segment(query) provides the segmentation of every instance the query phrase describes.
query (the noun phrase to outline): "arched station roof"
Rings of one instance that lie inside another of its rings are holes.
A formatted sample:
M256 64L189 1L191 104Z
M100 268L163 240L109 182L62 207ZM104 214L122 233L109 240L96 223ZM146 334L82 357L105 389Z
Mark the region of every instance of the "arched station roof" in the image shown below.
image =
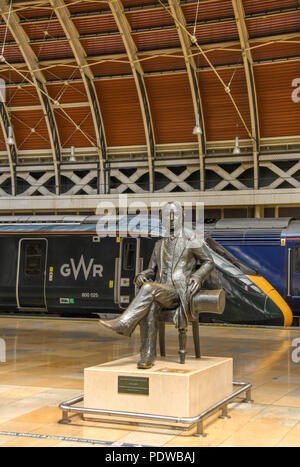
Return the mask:
M68 0L0 0L1 17L0 30L0 77L6 82L6 99L1 111L0 152L7 153L8 160L14 166L19 155L51 153L54 165L59 164L71 147L82 148L100 161L101 166L116 153L127 155L135 149L148 161L150 182L157 151L174 147L194 147L198 152L201 166L208 148L231 147L237 135L257 158L262 144L274 141L285 144L300 138L300 104L296 105L291 95L300 85L300 0L107 0L82 1ZM5 133L11 124L16 146L8 152ZM202 135L193 135L193 129L198 115L202 131Z

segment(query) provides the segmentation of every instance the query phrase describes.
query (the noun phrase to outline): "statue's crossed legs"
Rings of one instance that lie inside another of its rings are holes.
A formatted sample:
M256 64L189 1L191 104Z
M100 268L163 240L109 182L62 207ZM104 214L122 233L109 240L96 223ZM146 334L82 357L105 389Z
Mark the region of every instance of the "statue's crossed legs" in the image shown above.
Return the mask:
M122 335L130 336L138 324L140 324L141 334L141 359L138 363L138 368L146 369L152 367L156 355L157 323L158 313L163 309L174 309L178 307L179 303L179 296L177 291L172 284L163 284L156 282L145 282L134 299L122 314L122 315L115 319L107 321L100 320L100 324Z

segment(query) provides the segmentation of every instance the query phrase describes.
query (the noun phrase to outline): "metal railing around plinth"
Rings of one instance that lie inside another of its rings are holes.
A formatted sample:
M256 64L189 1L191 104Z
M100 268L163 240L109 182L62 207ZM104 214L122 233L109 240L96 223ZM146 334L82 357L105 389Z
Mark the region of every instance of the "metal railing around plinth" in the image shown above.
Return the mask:
M58 423L66 424L70 423L69 413L82 414L106 415L137 418L148 421L163 421L170 422L170 425L160 425L160 427L167 427L178 428L178 424L188 424L188 428L180 428L182 431L191 429L197 423L197 430L194 436L206 436L203 430L203 420L214 412L220 409L222 412L220 418L231 418L228 414L228 404L245 391L246 397L242 402L250 403L253 402L251 398L251 392L252 384L245 382L233 382L233 386L241 386L236 391L200 414L193 417L178 417L131 412L89 408L74 406L83 401L84 396L79 396L68 401L62 403L58 406L62 411L62 418ZM116 424L121 424L128 423L125 421L115 420L111 418L104 421Z

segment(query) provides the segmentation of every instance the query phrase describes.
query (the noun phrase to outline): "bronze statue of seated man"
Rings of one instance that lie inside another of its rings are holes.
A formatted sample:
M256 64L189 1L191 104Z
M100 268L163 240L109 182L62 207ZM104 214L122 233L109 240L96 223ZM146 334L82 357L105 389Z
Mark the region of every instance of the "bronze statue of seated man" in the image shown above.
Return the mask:
M162 222L168 232L169 236L157 241L155 246L147 269L136 276L135 283L139 288L139 292L123 313L114 320L100 320L100 324L122 335L130 336L140 323L141 335L141 358L138 364L138 368L147 369L152 367L156 357L157 323L158 314L163 310L174 310L173 321L179 330L187 328L188 321L196 319L190 306L191 297L199 291L203 282L207 278L214 268L214 263L209 251L202 239L192 237L183 230L183 213L180 203L172 202L165 205L162 211Z

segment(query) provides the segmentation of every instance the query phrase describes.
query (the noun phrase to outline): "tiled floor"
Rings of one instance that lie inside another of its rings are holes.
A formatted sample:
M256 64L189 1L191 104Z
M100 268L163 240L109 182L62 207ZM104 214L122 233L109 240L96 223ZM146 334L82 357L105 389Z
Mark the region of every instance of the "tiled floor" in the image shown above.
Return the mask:
M230 405L230 420L219 419L217 413L204 422L206 438L187 436L174 431L132 426L114 427L91 421L84 421L78 416L73 417L71 425L62 425L57 423L62 416L57 404L83 393L83 368L138 353L139 345L139 336L137 331L131 339L115 335L102 329L93 321L1 318L0 336L6 343L6 363L0 363L0 447L19 446L92 447L130 445L177 447L216 446L300 446L300 363L293 363L291 356L293 338L300 338L300 329L291 330L238 327L200 326L202 353L209 356L234 357L234 381L248 381L252 383L254 404L234 403ZM167 329L167 354L177 354L177 331L170 325ZM188 352L193 353L191 336L188 340Z

